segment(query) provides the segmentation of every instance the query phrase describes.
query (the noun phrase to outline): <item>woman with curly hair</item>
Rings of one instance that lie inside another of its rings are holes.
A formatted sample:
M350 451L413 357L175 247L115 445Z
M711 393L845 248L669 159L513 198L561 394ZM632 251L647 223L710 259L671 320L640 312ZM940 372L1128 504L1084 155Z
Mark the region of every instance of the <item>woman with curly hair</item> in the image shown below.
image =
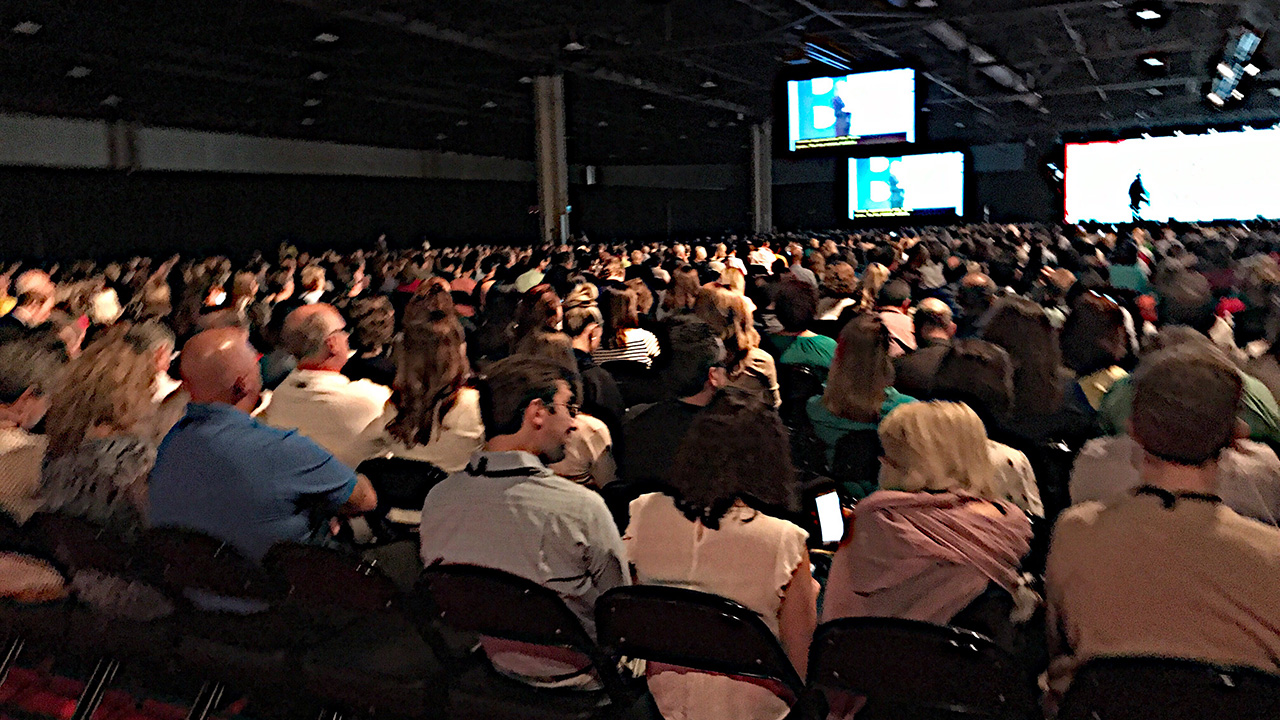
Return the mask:
M818 584L811 575L805 530L772 514L795 505L796 486L787 433L778 415L753 395L730 390L697 415L676 456L666 492L642 495L630 504L630 522L624 540L638 583L682 587L721 595L756 611L778 638L799 674L805 675L809 644L815 627ZM663 716L694 720L728 718L775 719L787 714L789 704L765 684L747 679L649 663L648 686Z
M804 530L772 513L795 506L795 475L786 430L776 412L749 393L729 391L700 412L677 453L666 492L640 496L631 502L631 522L623 538L639 584L669 585L717 594L755 610L780 640L797 672L803 677L817 614L818 584L810 574ZM690 671L652 662L648 667L649 689L664 717L686 717L691 720L737 717L765 720L787 715L787 703L764 684L731 676Z
M454 309L448 285L431 283L424 293L413 296L405 310L402 335L396 344L395 355L397 369L389 409L362 432L359 454L365 457L391 456L432 463L446 472L456 472L465 467L472 454L482 448L485 430L480 416L479 393L466 384L471 375L463 330Z
M822 276L821 296L816 309L816 318L820 320L838 320L841 314L847 307L859 304L858 280L854 267L844 260L838 259L831 262Z
M755 393L774 408L781 404L775 361L768 353L760 349L760 334L754 329L752 315L744 297L723 288L709 287L701 289L694 306L694 314L713 328L723 341L727 355L725 365L731 386Z
M150 343L126 324L110 328L69 364L60 386L54 393L45 422L48 447L42 472L41 509L80 517L107 526L118 534L133 534L146 526L147 479L156 457L156 445L152 435L157 406L153 401L153 384L157 373Z

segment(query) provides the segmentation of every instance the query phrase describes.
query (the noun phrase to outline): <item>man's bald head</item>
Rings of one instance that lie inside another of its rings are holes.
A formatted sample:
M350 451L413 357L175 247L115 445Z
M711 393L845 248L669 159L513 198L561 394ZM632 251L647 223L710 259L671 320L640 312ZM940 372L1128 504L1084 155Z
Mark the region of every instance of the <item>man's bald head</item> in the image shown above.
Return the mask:
M249 344L247 332L239 328L219 328L201 332L187 341L182 350L180 370L183 383L195 403L225 403L250 413L257 405L262 385L257 354Z
M345 363L350 350L345 333L346 322L340 312L332 306L324 303L301 306L289 314L285 320L281 337L284 348L299 360L299 365L323 369L340 370Z

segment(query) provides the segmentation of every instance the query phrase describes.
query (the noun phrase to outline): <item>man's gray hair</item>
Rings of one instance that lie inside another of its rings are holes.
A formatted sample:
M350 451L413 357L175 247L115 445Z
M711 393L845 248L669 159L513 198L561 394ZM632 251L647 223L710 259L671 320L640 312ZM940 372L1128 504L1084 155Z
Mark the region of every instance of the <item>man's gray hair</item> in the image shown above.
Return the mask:
M294 315L310 308L298 308L286 319L281 338L282 346L298 360L320 354L324 351L326 339L336 330L332 317L326 312L308 312L299 320Z

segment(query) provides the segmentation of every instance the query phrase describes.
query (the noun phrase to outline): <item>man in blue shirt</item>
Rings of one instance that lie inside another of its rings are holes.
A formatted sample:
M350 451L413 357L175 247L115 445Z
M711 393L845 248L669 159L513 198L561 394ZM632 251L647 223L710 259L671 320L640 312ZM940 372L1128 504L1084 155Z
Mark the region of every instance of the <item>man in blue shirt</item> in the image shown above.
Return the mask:
M283 541L304 542L326 538L331 516L360 514L376 507L376 494L368 481L297 431L286 431L260 424L249 415L259 402L262 383L255 353L243 329L229 328L205 331L190 339L183 348L181 371L183 385L192 397L186 413L162 441L150 480L149 496L151 524L198 530L230 543L251 560L259 561L275 542Z

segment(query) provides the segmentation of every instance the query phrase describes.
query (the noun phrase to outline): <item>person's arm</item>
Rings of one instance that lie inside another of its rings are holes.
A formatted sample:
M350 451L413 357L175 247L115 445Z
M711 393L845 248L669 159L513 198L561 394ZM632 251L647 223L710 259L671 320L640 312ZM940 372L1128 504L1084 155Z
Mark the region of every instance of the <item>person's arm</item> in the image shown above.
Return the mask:
M363 474L358 474L356 484L350 496L338 509L338 513L345 516L353 516L372 511L377 507L377 495L370 481Z
M782 604L779 613L779 634L781 643L797 672L802 677L806 677L809 648L817 622L817 600L820 584L812 577L809 554L806 547L788 585L783 590Z

